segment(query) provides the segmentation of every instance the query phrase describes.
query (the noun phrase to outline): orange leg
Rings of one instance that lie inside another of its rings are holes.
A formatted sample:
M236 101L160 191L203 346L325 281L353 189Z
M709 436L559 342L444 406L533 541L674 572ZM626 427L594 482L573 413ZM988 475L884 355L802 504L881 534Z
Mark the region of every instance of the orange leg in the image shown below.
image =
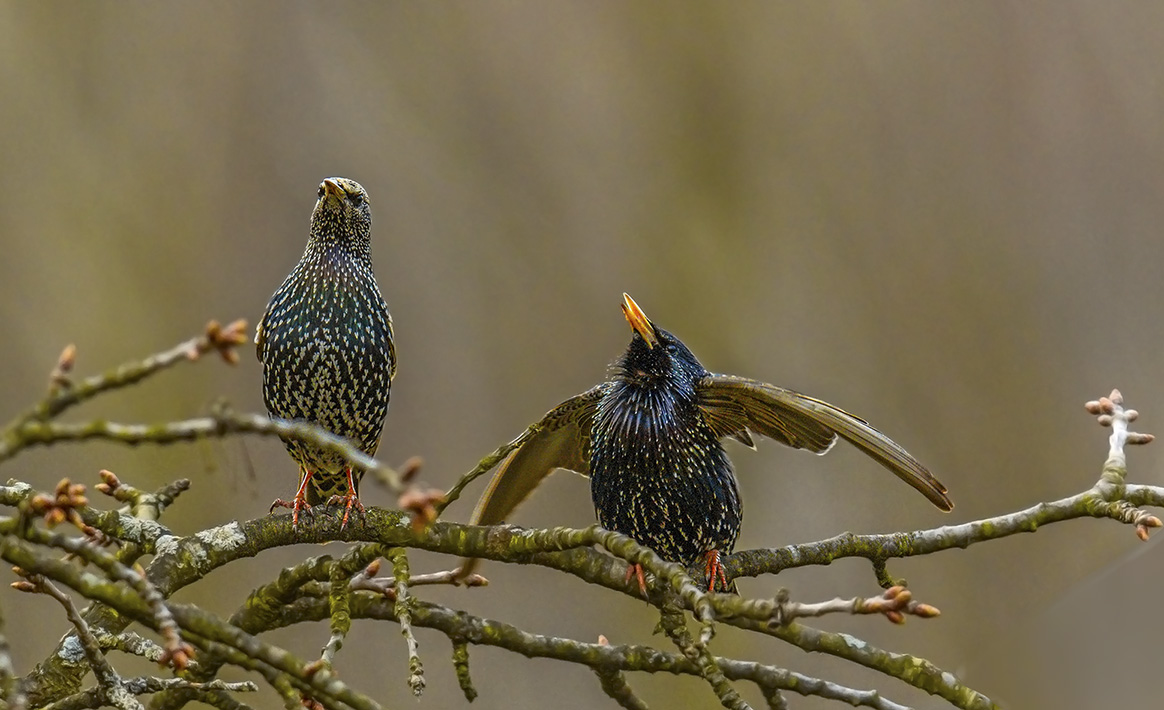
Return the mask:
M306 498L306 494L307 486L312 476L311 472L301 468L302 481L292 501L286 501L282 499L276 499L272 504L269 512L273 512L278 507L290 508L293 512L293 529L297 528L300 512L306 510L310 515L310 507L307 503Z
M705 570L705 574L709 591L716 591L717 584L724 591L731 589L727 580L725 568L720 559L721 555L719 549L714 549L706 553Z
M644 598L648 597L648 596L643 567L638 564L630 564L628 568L624 583L629 582L633 575L637 577L641 593Z
M343 504L345 507L344 514L341 523L341 530L345 529L351 512L354 507L362 517L365 512L365 508L359 500L352 470L350 467L346 469L348 489L346 495L334 495L328 500L328 505L337 504Z

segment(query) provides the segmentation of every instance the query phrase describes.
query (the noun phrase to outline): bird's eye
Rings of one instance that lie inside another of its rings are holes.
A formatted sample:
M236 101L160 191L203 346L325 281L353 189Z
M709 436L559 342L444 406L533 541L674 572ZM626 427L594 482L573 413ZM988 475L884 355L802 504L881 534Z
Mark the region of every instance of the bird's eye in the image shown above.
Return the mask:
M323 198L325 193L325 191L323 185L321 184L319 188L317 193L319 198Z
M674 343L666 343L666 349L669 353L674 354L678 352L678 346Z
M349 199L354 206L358 207L364 202L365 198L362 193L357 192L349 194Z

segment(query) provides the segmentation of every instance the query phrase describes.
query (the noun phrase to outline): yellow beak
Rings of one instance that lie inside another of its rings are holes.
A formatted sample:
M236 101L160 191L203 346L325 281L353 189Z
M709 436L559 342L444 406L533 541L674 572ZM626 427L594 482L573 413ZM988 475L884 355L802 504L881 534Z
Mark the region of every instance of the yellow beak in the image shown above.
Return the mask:
M334 179L328 178L322 182L321 187L324 192L322 199L333 198L342 201L346 194L344 189Z
M624 293L622 308L625 317L630 325L644 340L650 349L659 343L654 328L654 327L639 306L628 294Z

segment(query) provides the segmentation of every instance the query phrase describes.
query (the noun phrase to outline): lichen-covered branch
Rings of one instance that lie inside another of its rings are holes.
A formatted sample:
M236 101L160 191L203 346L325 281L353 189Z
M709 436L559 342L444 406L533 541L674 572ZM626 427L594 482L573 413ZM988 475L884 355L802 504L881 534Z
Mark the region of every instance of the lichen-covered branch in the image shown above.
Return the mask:
M472 702L479 696L472 682L469 665L468 643L460 639L453 639L452 661L459 686L468 702Z
M377 709L379 704L340 681L330 667L354 619L379 619L398 624L409 649L410 685L418 696L424 681L413 627L437 629L451 640L458 683L470 701L477 692L469 676L468 643L490 645L517 653L583 665L595 671L604 690L623 707L646 707L629 687L627 672L671 673L701 677L726 708L748 708L733 684L746 681L759 687L769 707L784 707L783 691L885 710L902 708L875 691L858 690L758 662L717 657L713 642L720 627L771 636L809 652L821 652L874 670L937 695L959 708L992 709L991 701L923 658L880 649L845 634L807 627L797 620L830 613L881 614L898 623L908 615L929 619L938 612L895 584L886 567L887 560L963 547L1079 517L1107 518L1132 526L1141 539L1162 522L1146 508L1164 506L1164 488L1127 484L1125 446L1150 442L1152 436L1129 431L1137 413L1125 408L1118 392L1087 405L1102 425L1112 427L1110 454L1097 484L1080 494L1005 515L936 529L888 535L841 535L827 540L769 550L743 551L723 559L730 577L754 576L856 556L870 561L887 591L879 595L812 603L793 601L787 591L770 600L709 593L693 581L699 577L622 535L598 528L525 530L509 526L476 527L436 519L466 488L536 432L536 425L486 457L447 492L417 489L409 480L420 464L407 463L403 475L360 452L352 443L315 426L215 408L210 416L151 424L121 424L100 420L64 423L57 418L78 403L143 380L178 363L215 351L232 363L246 326L240 322L224 328L212 323L202 335L172 349L80 381L72 380L76 352L68 348L54 368L46 397L0 430L0 463L31 447L95 439L131 444L159 444L250 434L299 439L340 455L397 494L400 511L371 510L342 528L337 516L319 515L295 531L288 516L269 516L177 537L155 520L189 484L183 481L150 495L103 471L99 488L123 508L104 512L92 508L81 485L66 480L52 493L40 493L16 481L0 488L0 503L16 513L0 519L0 557L22 568L47 594L69 600L53 583L68 587L96 604L82 617L69 602L65 614L75 627L71 663L61 649L23 680L33 707L92 707L95 702L138 708L137 694L158 693L151 707L172 710L194 698L225 709L245 707L214 677L224 664L256 672L290 709L306 698L325 708ZM651 576L647 602L661 613L661 626L679 652L642 645L597 644L537 635L500 622L423 601L415 592L420 584L484 584L482 576L464 580L451 572L412 575L407 549L553 568L618 593L640 597L639 585L627 582L627 564L641 565ZM279 546L336 540L359 543L341 558L317 557L291 567L257 590L229 620L169 600L182 587L209 579L219 567ZM258 636L278 626L330 618L331 635L320 662L307 664ZM201 663L187 667L183 678L120 679L100 650L116 646L182 669L196 648ZM15 692L10 661L0 652L0 677L6 696ZM161 643L124 632L131 622L160 633ZM41 529L66 523L83 531L84 538ZM381 556L393 561L393 577L376 578ZM82 691L79 684L90 668L95 671L97 687ZM142 571L132 565L145 554L154 555Z
M627 681L625 674L620 670L613 668L591 668L599 679L601 687L605 693L626 710L648 710L647 704L635 694ZM600 635L598 641L599 645L610 645L605 636Z
M178 678L137 677L121 680L121 685L129 695L136 696L156 693L167 690L180 690L190 697L217 708L226 708L230 710L247 710L247 706L231 698L228 693L257 691L258 687L253 682L226 682L218 680L203 684L191 682ZM43 710L82 710L107 706L109 702L99 687L79 693L46 706Z
M75 364L76 350L72 345L66 347L50 375L50 386L45 398L5 427L0 434L0 461L10 458L19 451L18 441L10 440L10 434L22 424L34 420L47 421L56 417L70 408L105 392L137 384L148 377L182 362L196 361L205 354L216 350L228 364L235 364L238 359L235 348L247 341L246 320L237 320L224 327L216 321L210 321L202 335L179 344L171 349L154 354L143 359L128 362L110 371L74 382L70 375Z
M425 685L423 666L419 656L419 645L412 628L412 612L415 602L409 591L410 571L407 553L403 548L393 548L387 553L393 567L395 606L395 613L407 648L409 663L408 684L414 696L421 698Z
M431 603L418 600L413 610L413 624L418 627L435 629L454 640L454 644L469 643L503 648L528 657L551 659L584 665L596 669L701 676L700 668L684 656L641 645L614 645L607 642L590 643L529 633L504 622L478 617ZM876 691L861 691L761 663L716 657L715 662L728 680L745 681L811 696L844 701L851 705L889 710L906 710L903 706L888 700ZM279 626L325 619L327 614L327 601L323 597L304 597L283 608ZM353 596L351 610L353 617L397 622L394 603L378 595L362 593ZM464 653L467 678L467 649Z
M226 654L230 661L248 668L267 671L267 679L283 678L320 700L327 707L338 707L340 702L361 710L372 710L380 707L374 701L353 691L331 674L323 673L309 674L305 672L306 664L281 649L276 648L208 613L191 606L169 603L167 616L182 632L183 638L201 648L209 648L220 654ZM4 560L32 573L43 575L73 589L85 597L99 602L115 610L122 615L156 630L163 626L153 605L139 595L137 589L111 583L84 572L74 565L39 553L33 543L49 545L48 533L32 529L24 532L31 542L9 536L1 554ZM112 568L112 557L91 549L82 553L92 564Z
M68 620L73 625L83 653L97 680L96 696L102 703L127 710L140 710L141 705L125 686L121 678L108 662L96 637L90 630L71 598L60 590L51 582L39 575L29 575L27 579L27 587L17 587L25 591L40 593L55 599L64 609Z
M943 698L962 710L991 710L996 707L990 699L965 685L952 674L919 657L883 650L849 634L825 631L794 622L785 625L767 624L747 619L732 619L724 622L742 629L767 634L792 644L806 651L826 654L867 667L903 681L912 686Z
M1023 510L961 524L914 532L871 535L844 533L822 541L778 548L743 551L723 558L729 577L752 577L810 565L826 565L845 557L862 557L881 565L888 559L924 555L1035 531L1042 526L1085 517L1104 518L1135 526L1137 537L1146 540L1149 528L1161 527L1161 520L1140 509L1145 506L1164 507L1164 487L1126 484L1127 468L1124 446L1128 444L1142 445L1152 442L1153 436L1128 431L1127 425L1139 415L1133 410L1123 410L1120 392L1114 390L1111 397L1088 403L1088 409L1098 415L1101 425L1113 427L1110 452L1098 481L1088 490L1056 501L1039 503Z
M686 625L686 619L681 609L665 603L661 609L660 626L664 632L680 650L689 662L694 665L700 675L709 685L723 707L729 710L752 710L733 687L703 641L697 642L692 639Z
M58 443L102 440L134 446L146 443L162 445L242 434L253 434L301 439L341 456L355 467L372 473L394 492L403 492L404 486L395 470L365 454L349 441L312 424L274 419L258 414L236 413L220 407L212 416L148 424L126 424L99 419L77 423L65 423L33 419L19 424L7 435L14 440L12 453L33 446L45 446ZM0 462L4 457L5 450L0 443Z
M25 700L23 691L19 689L15 668L12 661L11 652L6 634L3 627L4 617L0 608L0 698L7 699L9 705L18 707L23 705Z

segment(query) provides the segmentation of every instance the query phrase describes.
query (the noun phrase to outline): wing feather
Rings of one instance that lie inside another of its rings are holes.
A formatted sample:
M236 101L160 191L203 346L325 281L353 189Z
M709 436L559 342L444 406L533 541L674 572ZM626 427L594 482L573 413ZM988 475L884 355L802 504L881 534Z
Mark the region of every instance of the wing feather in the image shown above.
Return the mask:
M792 447L823 454L834 444L837 435L850 442L924 495L938 508L948 512L953 506L945 486L906 450L862 419L823 401L786 389L751 379L725 375L708 375L697 386L704 416L719 436L738 436L740 431L750 430Z
M571 470L589 476L590 440L591 426L596 406L609 385L603 384L560 404L545 415L535 426L535 432L498 467L475 509L470 523L477 525L491 525L503 522L533 491L550 473L559 468ZM477 560L465 559L460 569L460 575L467 575L476 565Z

